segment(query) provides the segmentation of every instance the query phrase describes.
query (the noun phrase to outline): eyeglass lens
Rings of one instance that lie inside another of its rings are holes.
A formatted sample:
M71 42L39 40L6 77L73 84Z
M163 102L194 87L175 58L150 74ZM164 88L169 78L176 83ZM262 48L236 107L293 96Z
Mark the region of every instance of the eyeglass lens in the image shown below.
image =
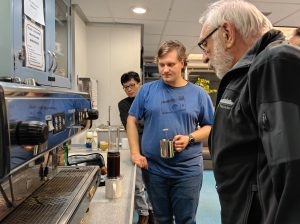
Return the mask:
M209 37L213 35L220 27L219 25L218 27L217 27L213 30L204 38L198 43L198 45L201 49L202 51L206 52L207 41Z
M134 86L137 84L134 83L132 83L128 85L125 85L122 87L126 90L130 88L136 87Z

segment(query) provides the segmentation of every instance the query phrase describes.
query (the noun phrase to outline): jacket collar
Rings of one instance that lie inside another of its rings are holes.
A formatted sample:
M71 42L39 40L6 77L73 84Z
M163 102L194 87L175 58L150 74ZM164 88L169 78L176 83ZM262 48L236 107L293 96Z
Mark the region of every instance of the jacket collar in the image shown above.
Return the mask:
M232 68L222 79L219 88L217 96L217 104L218 104L225 89L230 82L232 80L242 75L246 75L248 73L246 72L238 72L245 69L248 70L257 55L270 45L276 41L283 41L286 39L281 31L272 29L266 33L260 38L257 41L244 55Z
M286 40L282 32L281 31L272 29L266 33L259 39L257 41L245 54L233 67L231 70L232 70L246 66L247 67L249 67L252 63L256 56L271 44L275 41L281 40L280 41Z

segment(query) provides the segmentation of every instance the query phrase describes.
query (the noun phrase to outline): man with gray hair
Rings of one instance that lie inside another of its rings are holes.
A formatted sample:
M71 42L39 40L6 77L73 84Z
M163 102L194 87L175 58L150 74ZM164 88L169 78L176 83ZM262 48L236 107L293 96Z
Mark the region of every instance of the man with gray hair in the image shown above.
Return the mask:
M200 19L202 26L199 45L203 52L204 60L216 73L221 80L217 97L215 117L209 141L218 193L221 205L221 216L223 224L268 224L299 223L300 217L300 201L299 197L300 181L300 115L299 111L300 101L300 77L297 73L300 69L300 54L298 49L288 44L280 31L273 30L271 22L251 3L240 0L222 0L211 4Z

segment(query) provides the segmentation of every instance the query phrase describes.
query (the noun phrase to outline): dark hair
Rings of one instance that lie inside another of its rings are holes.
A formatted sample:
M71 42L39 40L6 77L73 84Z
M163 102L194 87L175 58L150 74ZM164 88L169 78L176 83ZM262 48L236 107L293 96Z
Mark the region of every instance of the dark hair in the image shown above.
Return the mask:
M141 81L139 76L138 73L137 73L133 71L128 71L130 72L124 73L121 77L121 85L122 85L127 82L133 79L134 80L138 83L140 83L140 81Z

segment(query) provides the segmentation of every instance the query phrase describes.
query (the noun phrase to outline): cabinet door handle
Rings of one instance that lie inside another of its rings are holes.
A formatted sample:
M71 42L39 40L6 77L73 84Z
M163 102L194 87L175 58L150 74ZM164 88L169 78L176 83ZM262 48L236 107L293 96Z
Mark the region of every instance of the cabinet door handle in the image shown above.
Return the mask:
M26 51L25 46L21 46L23 47L18 51L18 58L23 64L26 58Z
M48 53L50 56L50 66L48 70L50 72L52 69L54 62L53 56L51 51L49 50L48 49Z
M53 72L54 74L58 66L56 58L56 55L53 51L52 53L53 57L55 64L55 65L53 69Z

